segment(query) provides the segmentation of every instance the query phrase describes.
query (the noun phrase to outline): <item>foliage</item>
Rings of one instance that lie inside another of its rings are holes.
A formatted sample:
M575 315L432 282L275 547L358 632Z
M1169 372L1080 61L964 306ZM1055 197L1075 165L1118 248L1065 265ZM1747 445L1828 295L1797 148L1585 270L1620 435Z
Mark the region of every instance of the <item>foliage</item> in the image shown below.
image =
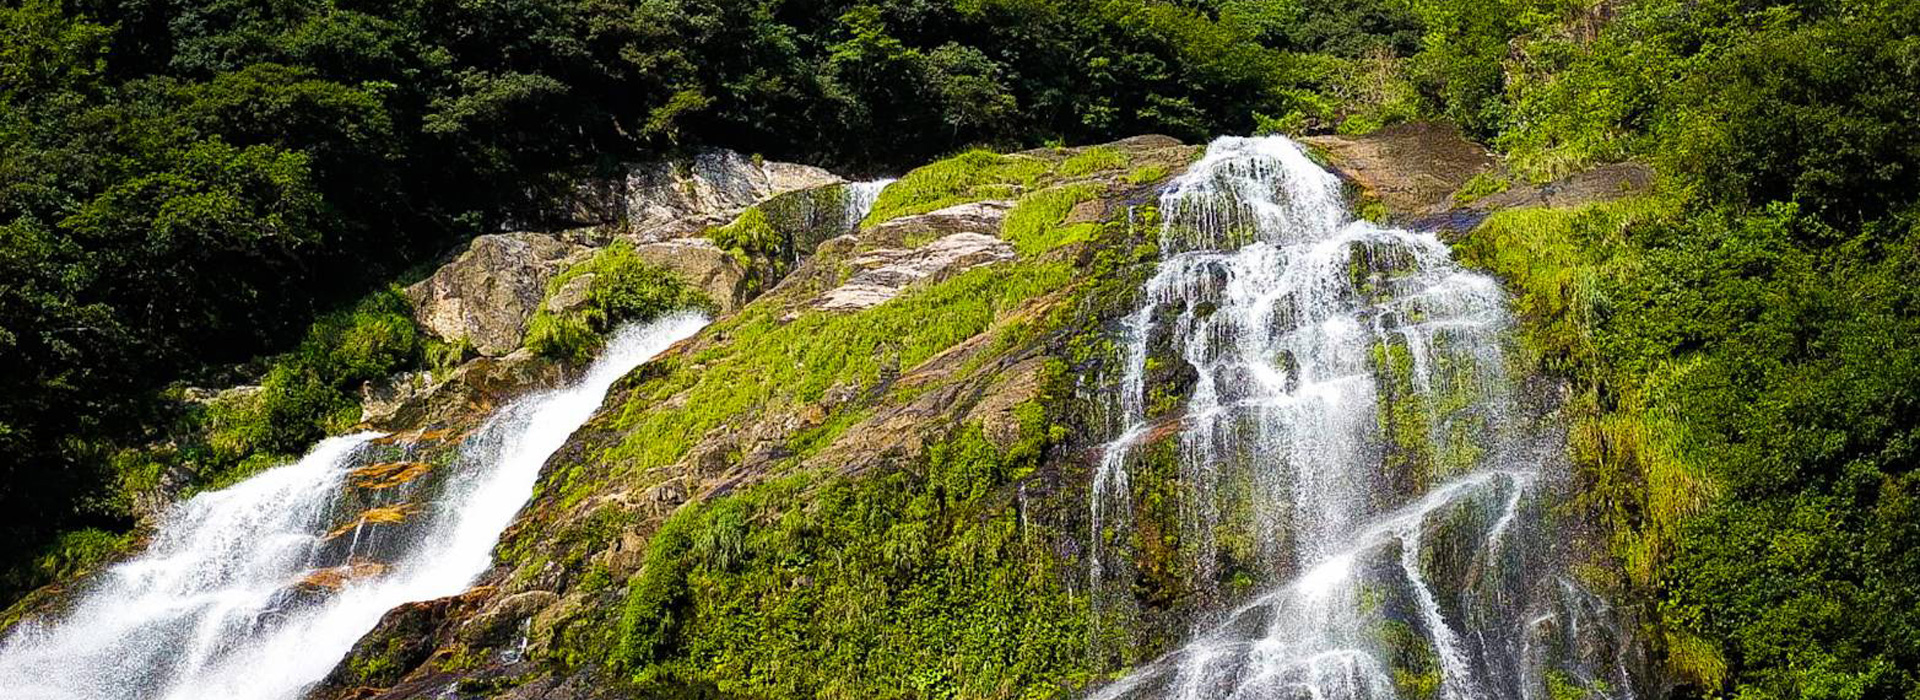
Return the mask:
M630 582L610 664L643 680L663 678L711 683L724 692L748 696L905 697L1048 697L1086 682L1083 627L1085 598L1070 593L1065 581L1071 575L1047 549L1048 534L1024 523L1008 489L1043 459L1049 435L1037 404L1022 407L1024 438L1003 451L972 426L929 448L922 462L887 474L855 477L803 472L678 510L651 538L643 570Z
M619 241L600 249L592 257L561 272L548 282L548 296L530 321L524 345L542 356L579 362L589 358L606 332L627 321L648 321L674 310L685 308L710 309L713 303L666 268L643 261L628 242ZM548 304L555 296L584 278L586 286L577 306L556 313Z
M1669 626L1672 662L1711 692L1719 685L1766 695L1890 696L1910 692L1916 660L1903 640L1912 626L1915 559L1910 548L1911 459L1904 446L1912 434L1920 360L1909 340L1920 332L1910 280L1920 262L1920 232L1904 220L1884 221L1835 244L1836 231L1789 203L1754 211L1631 201L1570 212L1516 212L1495 216L1468 245L1468 255L1516 282L1531 345L1544 365L1572 373L1576 381L1574 452L1588 481L1587 508L1608 523L1625 578L1657 597L1659 620Z
M273 359L257 392L211 403L207 414L204 450L190 449L187 458L202 461L199 482L210 487L234 482L253 471L239 465L262 466L299 453L324 435L343 432L359 421L361 405L358 390L365 382L379 380L419 362L422 345L411 315L411 306L396 288L372 295L351 308L322 317L293 352Z
M1273 88L1295 79L1281 53L1261 45L1246 24L1193 4L1166 0L1028 0L775 2L546 0L499 4L314 0L261 4L222 0L171 7L114 0L25 0L0 10L0 284L0 462L7 563L20 563L64 527L126 528L128 512L111 504L112 456L168 431L177 405L159 392L168 383L294 346L312 320L469 237L510 222L543 226L578 175L611 172L615 163L709 145L868 170L896 167L978 143L1086 142L1151 131L1193 138L1250 127L1253 110L1285 114L1290 99ZM259 441L286 445L303 427ZM318 400L296 411L304 417L329 410Z
M929 212L949 206L986 199L1009 197L1031 188L1054 170L1047 161L1030 156L997 154L983 149L976 149L913 170L882 190L863 225L878 223L908 215Z

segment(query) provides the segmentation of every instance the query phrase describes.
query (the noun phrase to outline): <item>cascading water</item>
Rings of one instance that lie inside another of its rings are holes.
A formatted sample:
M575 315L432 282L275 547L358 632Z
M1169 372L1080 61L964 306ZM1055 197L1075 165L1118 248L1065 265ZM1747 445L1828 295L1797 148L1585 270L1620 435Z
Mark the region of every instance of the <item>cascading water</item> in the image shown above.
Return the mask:
M613 335L601 356L571 387L526 396L503 407L460 446L436 497L409 518L419 523L395 541L366 534L367 518L350 532L328 531L347 483L377 446L371 433L326 439L295 464L273 469L227 489L202 494L176 506L164 519L145 554L104 571L60 619L24 622L0 647L0 696L15 700L123 700L128 698L269 700L296 697L323 677L388 610L401 603L453 595L466 589L489 567L491 549L527 499L543 464L597 408L616 379L706 324L699 315L677 314L645 325L625 327ZM344 571L335 591L320 591L308 583L336 568Z
M870 213L882 190L897 180L891 178L854 182L846 184L846 199L843 231L850 231L856 229L861 221Z
M1540 531L1543 464L1552 460L1552 441L1535 438L1511 387L1502 347L1510 324L1499 285L1452 263L1448 248L1433 235L1386 228L1349 216L1341 183L1289 139L1222 138L1159 198L1161 262L1137 311L1124 319L1115 431L1094 476L1092 580L1096 626L1126 600L1132 575L1127 555L1139 498L1130 478L1154 440L1175 440L1179 506L1177 549L1199 618L1189 644L1094 692L1094 698L1535 698L1552 684L1618 697L1627 686L1607 638L1578 631L1598 628L1607 618L1564 577Z

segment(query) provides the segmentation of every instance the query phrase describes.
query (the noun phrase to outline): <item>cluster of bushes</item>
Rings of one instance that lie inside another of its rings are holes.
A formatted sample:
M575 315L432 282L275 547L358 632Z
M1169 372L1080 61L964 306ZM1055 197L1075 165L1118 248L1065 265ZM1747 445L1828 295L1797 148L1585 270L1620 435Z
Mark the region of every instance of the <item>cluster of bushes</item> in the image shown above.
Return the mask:
M1573 452L1587 482L1586 511L1611 531L1615 594L1649 621L1682 693L1706 696L1866 698L1907 696L1920 690L1920 597L1914 437L1920 434L1920 298L1910 282L1920 270L1920 59L1920 5L1880 0L1814 2L1638 0L1593 32L1518 37L1508 67L1505 121L1494 135L1521 175L1539 180L1601 161L1638 157L1660 166L1662 189L1650 197L1570 211L1519 211L1495 216L1469 239L1464 252L1512 282L1539 363L1575 380Z

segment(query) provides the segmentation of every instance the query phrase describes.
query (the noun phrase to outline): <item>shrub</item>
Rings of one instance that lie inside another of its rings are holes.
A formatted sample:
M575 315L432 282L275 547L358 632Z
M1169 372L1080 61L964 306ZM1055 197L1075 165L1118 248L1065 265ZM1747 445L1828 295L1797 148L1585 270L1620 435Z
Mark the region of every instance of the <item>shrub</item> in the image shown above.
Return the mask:
M554 313L544 301L530 323L524 346L545 357L570 361L585 360L597 348L600 336L623 322L651 320L671 311L686 308L710 309L713 305L704 295L683 282L669 270L642 260L630 244L620 241L600 250L591 258L564 271L548 283L548 298L577 279L590 275L584 301L576 308Z

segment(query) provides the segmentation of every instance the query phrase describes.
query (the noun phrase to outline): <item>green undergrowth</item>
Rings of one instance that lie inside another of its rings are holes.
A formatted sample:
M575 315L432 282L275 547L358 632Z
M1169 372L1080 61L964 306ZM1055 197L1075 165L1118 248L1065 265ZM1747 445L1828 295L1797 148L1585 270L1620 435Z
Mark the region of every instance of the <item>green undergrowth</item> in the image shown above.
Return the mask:
M1522 338L1534 365L1569 379L1570 450L1582 481L1576 509L1610 533L1608 568L1597 582L1651 623L1670 672L1704 694L1739 693L1756 696L1893 697L1913 691L1911 646L1899 641L1920 627L1919 528L1920 480L1912 476L1912 417L1920 406L1919 300L1911 281L1920 270L1920 228L1899 216L1844 230L1788 202L1753 208L1720 206L1674 194L1563 210L1520 210L1493 215L1458 247L1464 258L1506 279L1523 322Z
M1077 204L1096 199L1104 190L1103 186L1093 183L1078 183L1046 189L1023 196L1007 214L1003 224L1002 237L1011 242L1021 256L1034 256L1066 244L1090 240L1102 225L1097 222L1084 222L1062 226L1062 222Z
M1055 165L1047 160L1027 155L1003 155L984 150L974 150L913 170L883 189L862 225L870 225L909 215L924 213L959 204L990 199L1008 199L1034 188L1054 172Z
M709 229L706 235L715 245L729 252L749 273L750 291L757 292L776 283L783 277L822 241L845 232L845 209L849 192L843 184L786 193L750 207L727 225Z
M1097 172L1124 168L1131 162L1126 153L1110 147L1102 146L1092 146L1085 149L1061 162L1058 168L1058 175L1067 178L1077 178Z
M788 321L777 304L756 304L709 331L727 339L687 358L662 362L616 413L610 429L623 437L602 459L634 474L672 464L712 429L743 425L755 416L821 402L832 388L867 392L939 352L984 331L1037 296L1065 287L1072 279L1072 265L1059 260L1033 259L972 269L935 284L911 290L879 306L851 313L805 312ZM571 491L585 484L569 485L564 477L558 487ZM656 410L671 398L678 410Z
M1631 240L1631 230L1669 221L1676 213L1671 202L1649 197L1570 209L1523 209L1497 213L1472 233L1459 249L1465 261L1493 272L1516 290L1512 303L1520 317L1523 364L1571 378L1575 391L1566 408L1573 420L1570 449L1585 478L1598 482L1589 499L1598 504L1617 496L1632 496L1609 515L1616 539L1613 549L1630 580L1649 586L1680 522L1699 508L1712 489L1703 475L1676 457L1677 426L1648 401L1666 377L1684 371L1684 365L1612 350L1608 324L1615 315L1613 290L1636 283L1648 264L1643 250Z
M286 461L323 437L348 431L361 419L359 387L366 382L379 380L421 364L426 343L412 321L411 306L396 287L373 294L351 308L320 318L294 351L271 359L257 392L237 394L210 402L203 415L188 418L203 429L204 442L189 443L178 456L197 465L195 487L220 488L246 478L261 469Z
M687 308L712 309L712 303L704 294L687 284L666 268L643 261L628 242L619 241L597 251L593 257L562 272L549 281L547 296L529 323L524 345L542 356L578 363L589 359L602 341L604 334L622 322L651 320L671 311ZM588 278L582 299L577 307L556 313L547 306L549 300L580 278Z
M643 570L632 579L606 648L605 664L642 685L711 685L724 693L745 697L897 698L1040 698L1057 696L1085 683L1085 599L1070 592L1064 581L1073 575L1048 548L1055 536L1025 517L1011 487L1041 463L1054 434L1038 404L1021 406L1022 438L1001 450L972 425L929 447L923 459L879 476L844 477L826 473L796 473L677 511L650 539Z

